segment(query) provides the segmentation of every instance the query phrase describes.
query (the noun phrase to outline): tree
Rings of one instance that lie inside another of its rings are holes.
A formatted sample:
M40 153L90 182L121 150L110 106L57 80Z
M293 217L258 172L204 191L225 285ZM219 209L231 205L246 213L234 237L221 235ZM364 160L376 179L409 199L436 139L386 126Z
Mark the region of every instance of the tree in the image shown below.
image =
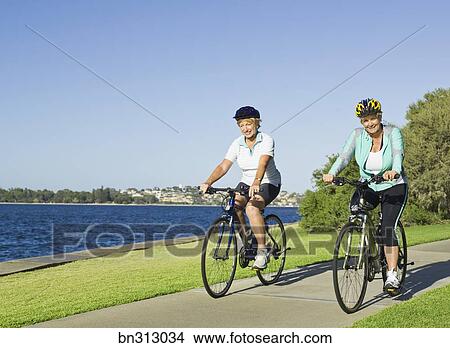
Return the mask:
M92 193L90 192L84 191L80 191L82 192L78 192L79 202L82 203L91 203L93 202Z
M430 93L425 94L424 98L411 105L406 115L408 122L403 131L405 142L405 157L404 164L410 184L409 195L409 202L430 212L438 213L441 218L450 218L450 96L450 89L438 89Z
M100 189L94 189L93 192L93 198L96 204L97 203L105 203L110 202L112 201L111 196L110 188L104 188L102 185Z
M133 202L133 200L131 196L125 193L119 193L115 195L114 203L121 204L129 204Z
M144 195L144 199L145 203L150 204L158 203L159 202L158 198L154 195L150 195L146 194L148 195Z

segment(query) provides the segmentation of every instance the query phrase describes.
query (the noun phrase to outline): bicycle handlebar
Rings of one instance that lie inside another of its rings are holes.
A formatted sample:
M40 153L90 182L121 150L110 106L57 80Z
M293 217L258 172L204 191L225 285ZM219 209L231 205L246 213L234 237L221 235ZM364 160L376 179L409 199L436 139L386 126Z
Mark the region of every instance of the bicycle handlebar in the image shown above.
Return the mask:
M225 192L229 194L234 193L239 193L243 195L244 195L248 194L249 190L250 189L244 189L242 188L238 189L230 188L231 187L225 188L218 188L210 187L206 190L205 194L214 194L220 192ZM261 192L264 190L262 189L261 188L259 192ZM197 188L200 189L199 185Z
M332 183L338 186L343 186L344 184L348 184L357 187L361 187L368 186L369 184L374 182L378 184L389 180L385 180L382 175L372 175L371 179L362 181L356 180L351 180L344 177L335 177L332 182ZM394 179L397 179L401 176L397 173L394 177Z

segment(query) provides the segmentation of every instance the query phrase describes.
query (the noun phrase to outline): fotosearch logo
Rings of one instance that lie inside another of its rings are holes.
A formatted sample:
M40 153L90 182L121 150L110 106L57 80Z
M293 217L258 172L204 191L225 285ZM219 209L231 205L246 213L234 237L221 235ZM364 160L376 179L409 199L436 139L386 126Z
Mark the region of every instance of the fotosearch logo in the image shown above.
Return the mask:
M154 257L154 247L163 246L170 255L178 257L189 257L201 255L202 243L208 229L195 224L145 223L91 223L93 224L83 223L81 224L53 224L52 229L52 258L57 261L70 261L77 258L75 253L87 253L88 257L108 256L113 257L122 257L132 250L144 250L143 257ZM329 256L333 255L336 233L335 231L304 235L296 231L294 227L286 227L286 237L289 248L289 255L316 255L326 252ZM235 230L239 241L239 232Z
M145 249L144 257L153 257L153 250L152 246L159 245L163 245L172 254L176 256L191 256L195 254L199 254L199 248L200 242L206 234L206 230L200 226L195 224L169 224L145 223L139 224L135 223L131 224L117 223L94 223L90 224L85 223L81 224L53 224L52 229L52 255L54 260L62 261L68 260L71 253L83 251L87 251L91 257L110 255L114 257L119 257L124 255L131 250L141 249ZM177 247L181 243L193 242L189 246Z

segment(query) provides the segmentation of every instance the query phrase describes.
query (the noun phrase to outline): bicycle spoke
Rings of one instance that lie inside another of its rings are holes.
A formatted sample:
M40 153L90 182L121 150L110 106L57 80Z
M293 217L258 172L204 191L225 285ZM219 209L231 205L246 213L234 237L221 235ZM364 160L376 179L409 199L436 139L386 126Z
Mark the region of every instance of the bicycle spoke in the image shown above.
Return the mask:
M209 294L214 297L219 297L224 295L230 286L233 279L236 266L236 239L230 228L227 220L221 220L211 227L204 242L202 260L202 276L205 287Z
M355 311L361 304L365 291L367 283L367 254L366 256L363 240L363 234L356 228L352 225L346 225L342 230L337 240L333 262L333 279L335 288L335 292L339 303L343 310L349 313Z
M262 283L266 285L271 284L278 280L284 267L286 252L286 238L284 228L280 219L274 215L269 215L265 218L266 232L266 249L269 253L267 259L267 265L266 269L257 271L257 274Z

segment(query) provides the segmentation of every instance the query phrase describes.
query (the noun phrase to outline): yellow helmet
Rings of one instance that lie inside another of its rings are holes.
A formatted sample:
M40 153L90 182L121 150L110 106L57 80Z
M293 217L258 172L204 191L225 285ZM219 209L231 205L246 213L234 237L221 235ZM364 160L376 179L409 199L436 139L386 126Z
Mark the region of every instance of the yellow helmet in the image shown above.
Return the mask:
M372 114L376 114L382 112L381 109L381 103L377 100L372 98L368 98L368 99L361 100L356 106L355 108L355 112L357 117L364 117Z

